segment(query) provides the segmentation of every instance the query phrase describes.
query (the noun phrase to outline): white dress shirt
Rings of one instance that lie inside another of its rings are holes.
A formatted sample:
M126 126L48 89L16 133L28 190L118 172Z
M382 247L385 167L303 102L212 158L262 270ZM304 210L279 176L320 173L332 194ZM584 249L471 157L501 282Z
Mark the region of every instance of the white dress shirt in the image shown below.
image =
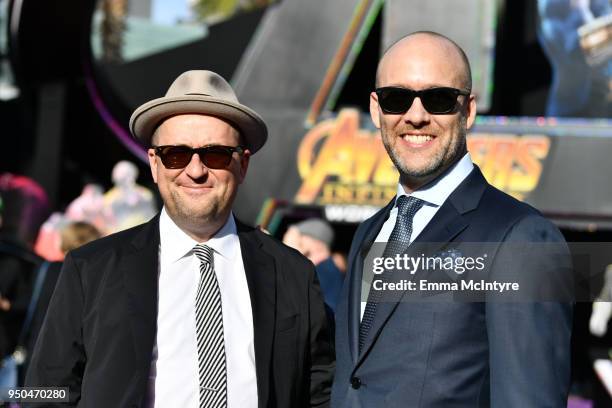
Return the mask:
M199 387L195 316L195 301L200 272L200 263L192 249L198 243L182 231L170 218L164 208L160 217L159 283L158 299L157 332L149 383L149 406L157 408L172 407L197 408ZM258 401L255 365L253 319L249 292L234 217L231 213L226 223L216 235L204 243L214 250L214 269L220 287L226 356L228 408L257 407Z
M441 177L413 192L410 196L423 200L424 204L416 213L413 219L412 232L410 242L412 243L425 228L432 219L442 205L452 193L470 173L473 169L474 165L468 152L465 156L456 163ZM383 225L375 240L378 243L387 243L395 225L397 217L398 210L397 203L390 212L389 217ZM400 196L407 195L402 185L398 182L396 201ZM363 299L368 299L363 293L361 305L361 316L362 318L367 302Z

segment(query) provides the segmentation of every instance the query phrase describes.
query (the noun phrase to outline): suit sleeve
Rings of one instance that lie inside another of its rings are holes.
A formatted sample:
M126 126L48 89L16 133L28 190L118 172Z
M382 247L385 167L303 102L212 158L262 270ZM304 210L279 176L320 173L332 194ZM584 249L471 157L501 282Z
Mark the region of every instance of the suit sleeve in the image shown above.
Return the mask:
M320 287L313 266L308 270L309 281L310 329L310 356L311 360L310 383L310 406L315 407L328 407L330 402L331 389L335 368L335 355L333 347L333 339L331 327L325 309Z
M68 387L70 405L76 404L80 398L82 377L86 360L82 336L82 313L84 296L78 269L72 257L68 253L63 266L43 324L32 355L26 378L26 386L35 387ZM36 407L55 406L51 404L35 404ZM65 403L56 406L66 406Z
M496 256L492 268L494 279L508 281L519 279L522 287L514 299L489 299L486 305L486 320L489 343L490 379L490 405L496 407L566 407L570 381L570 346L573 306L567 295L571 277L571 260L567 246L558 229L541 216L534 215L523 218L509 231Z

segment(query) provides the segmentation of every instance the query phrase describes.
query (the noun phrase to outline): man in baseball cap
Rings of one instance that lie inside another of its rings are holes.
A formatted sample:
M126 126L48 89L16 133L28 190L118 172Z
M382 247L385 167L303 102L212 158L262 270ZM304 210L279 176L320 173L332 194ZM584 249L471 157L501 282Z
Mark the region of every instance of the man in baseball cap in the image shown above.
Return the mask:
M334 240L334 231L330 224L326 221L320 218L310 218L292 225L290 225L283 238L283 243L296 249L309 259L315 266L318 278L322 291L325 303L331 316L334 315L344 280L344 275L336 264L331 248Z
M209 71L189 71L180 75L172 84L165 96L148 102L136 109L130 120L130 132L147 147L150 167L164 204L161 213L150 222L94 242L68 254L30 366L27 383L31 386L69 386L69 401L90 407L146 406L151 407L292 407L328 405L334 362L329 328L313 265L301 255L263 233L239 222L232 214L232 204L247 172L250 157L266 143L267 129L259 114L239 102L232 88L221 76Z

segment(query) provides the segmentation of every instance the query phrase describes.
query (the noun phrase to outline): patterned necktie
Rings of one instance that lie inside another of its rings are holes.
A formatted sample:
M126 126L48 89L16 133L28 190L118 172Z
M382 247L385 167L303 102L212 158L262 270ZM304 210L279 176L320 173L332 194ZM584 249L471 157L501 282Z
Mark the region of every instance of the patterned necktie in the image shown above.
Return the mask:
M213 249L208 246L199 244L194 247L194 253L200 261L200 278L196 298L196 330L199 380L199 408L217 407L222 408L227 407L227 379L222 312L221 295L214 269Z
M412 232L412 225L414 216L425 202L415 197L402 195L397 200L397 205L398 209L397 218L393 229L383 253L383 258L392 257L405 252L409 245ZM374 290L370 287L367 302L361 322L359 336L359 350L361 351L368 333L372 326L376 313L376 309L382 295L382 290ZM392 270L382 273L381 278L383 282L389 281Z

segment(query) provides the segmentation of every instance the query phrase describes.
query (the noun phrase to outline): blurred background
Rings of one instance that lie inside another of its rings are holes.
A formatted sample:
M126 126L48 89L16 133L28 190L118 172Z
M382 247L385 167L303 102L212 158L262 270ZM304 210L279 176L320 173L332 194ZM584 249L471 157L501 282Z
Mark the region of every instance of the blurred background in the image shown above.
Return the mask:
M467 143L473 159L493 185L536 207L559 226L569 242L612 242L612 9L611 0L301 0L0 0L0 148L1 250L19 258L18 264L0 263L0 307L13 296L12 311L1 312L0 350L7 356L14 349L36 285L36 277L42 261L62 261L61 232L75 221L92 223L102 235L148 220L160 207L143 148L131 139L127 126L131 112L143 102L163 95L176 75L193 68L215 70L231 82L241 102L255 109L268 123L270 135L267 145L254 157L234 210L238 217L281 238L292 224L312 217L326 219L336 234L330 249L340 256L347 253L355 227L394 197L398 176L369 120L368 105L379 55L395 40L412 31L433 29L459 42L471 60L479 115ZM592 303L580 301L576 308L573 348L573 381L571 407L612 407L612 364L609 357L612 340L607 324L612 311L600 303L592 317ZM585 263L595 276L589 290L605 301L608 289L605 270L612 261L612 252Z

